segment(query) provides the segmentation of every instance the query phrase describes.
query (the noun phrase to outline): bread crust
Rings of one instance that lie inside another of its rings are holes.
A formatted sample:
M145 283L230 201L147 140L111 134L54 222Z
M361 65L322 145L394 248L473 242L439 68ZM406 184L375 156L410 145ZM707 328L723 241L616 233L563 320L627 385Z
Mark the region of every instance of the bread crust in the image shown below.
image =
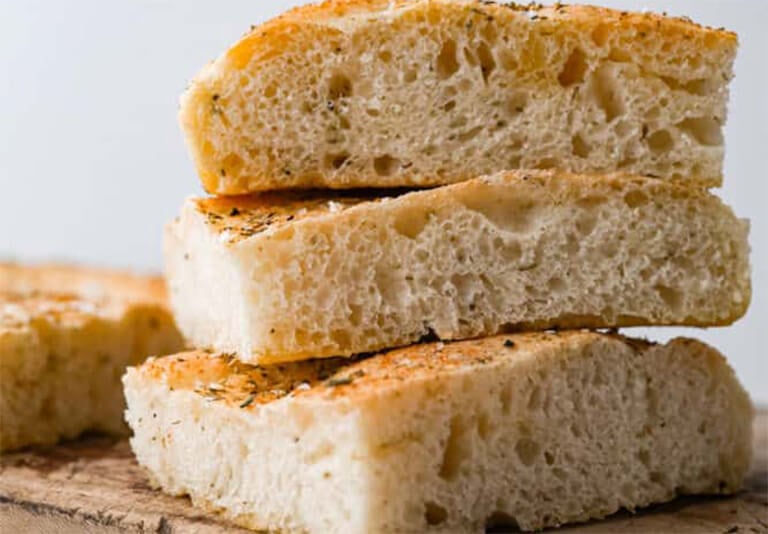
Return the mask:
M468 12L497 21L500 26L524 20L548 27L544 33L558 31L562 27L579 34L589 35L604 28L631 36L636 35L674 49L679 45L694 42L699 50L712 51L722 58L732 57L738 44L736 34L727 30L704 27L685 18L668 17L650 13L636 13L591 6L553 6L502 4L489 2L440 0L423 1L331 0L320 4L298 7L252 29L238 42L196 76L181 101L180 120L204 187L210 193L230 195L273 189L324 187L342 189L357 187L425 186L440 185L472 178L471 171L452 169L449 176L426 176L404 169L398 170L396 178L386 179L365 173L348 173L335 177L325 171L282 173L278 167L286 162L273 160L258 172L241 172L227 165L225 154L220 151L211 137L215 113L210 109L220 107L217 98L233 90L229 79L241 71L259 72L292 54L304 55L338 36L359 32L368 24L406 13L412 17L434 14L446 17L463 16ZM672 60L657 73L658 65L644 64L645 59L638 53L632 57L641 70L665 77L673 64ZM721 185L721 175L691 176L682 178L710 186ZM233 134L226 144L238 143Z

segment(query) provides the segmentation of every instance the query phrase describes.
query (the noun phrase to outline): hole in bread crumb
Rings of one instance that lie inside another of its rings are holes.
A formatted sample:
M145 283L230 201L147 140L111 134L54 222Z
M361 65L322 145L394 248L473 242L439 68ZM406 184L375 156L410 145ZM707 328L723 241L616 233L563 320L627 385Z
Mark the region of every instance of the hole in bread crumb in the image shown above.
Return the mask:
M447 512L445 508L433 502L427 502L425 505L425 520L428 525L439 525L445 522L447 518Z
M384 63L388 63L392 60L392 56L393 57L391 52L387 50L380 50L378 54L379 59Z
M409 69L411 70L406 71L403 78L406 83L411 83L417 80L418 78L418 71L414 69Z
M590 145L586 142L580 134L577 134L572 137L572 153L578 157L584 158L588 157L592 149Z
M466 427L460 418L457 416L451 419L449 433L444 450L442 462L439 472L439 476L444 479L449 481L455 479L459 473L463 460L467 459L469 451L467 445L465 437L466 431Z
M437 74L440 79L445 79L449 78L459 70L459 64L456 55L456 45L455 41L449 39L444 42L436 62L436 68Z
M507 100L505 108L508 114L513 117L518 115L524 111L528 101L528 95L524 93L515 93Z
M352 82L346 75L339 73L335 73L331 78L329 82L328 98L332 100L348 97L352 95Z
M244 164L243 160L237 154L231 153L222 160L220 174L223 176L231 176L239 174Z
M422 212L422 213L406 211L399 214L394 221L394 229L400 234L411 239L416 238L424 228L429 220L429 214Z
M455 108L456 104L455 100L451 100L447 102L442 106L443 111L448 112Z
M663 285L658 285L654 287L665 304L670 308L673 313L679 313L682 307L683 298L682 294L679 290Z
M668 130L658 130L645 139L647 144L653 154L657 154L671 150L674 145L674 141Z
M603 65L593 74L591 87L593 96L600 108L604 111L606 119L609 122L624 112L624 106L617 86L616 73L613 65Z
M639 460L646 468L649 467L650 463L650 454L648 450L642 449L637 454Z
M717 146L722 145L723 141L722 133L719 121L713 118L702 117L685 119L676 125L682 132L692 137L699 143L705 146Z
M597 222L597 218L594 213L585 212L577 218L575 225L578 232L582 237L588 236L593 231L596 226Z
M537 442L527 438L522 438L517 443L515 447L515 451L519 459L523 465L528 466L532 465L540 454L541 448Z
M710 94L714 91L718 84L715 80L704 78L691 80L687 82L682 82L676 79L662 75L661 79L671 90L681 90L697 96L704 96Z
M460 142L465 142L470 141L476 137L483 129L480 125L462 133L457 136L457 140Z
M491 73L496 69L496 62L490 49L485 42L481 42L477 48L477 55L479 60L483 78L486 83Z
M649 202L649 198L646 193L640 190L635 190L627 193L624 197L624 201L627 206L631 208L636 208L644 205Z
M570 86L574 84L583 82L586 73L588 69L588 64L584 53L580 48L575 48L567 59L561 71L558 76L558 80L561 86L566 87Z
M351 346L352 342L351 336L349 331L341 329L333 329L330 336L332 341L337 347L342 348L347 348Z
M547 283L548 289L551 294L560 294L564 292L567 286L565 282L562 278L558 277L552 277Z
M550 452L545 450L544 455L546 464L550 466L554 464L554 455Z
M632 56L627 50L620 48L612 48L609 53L608 60L620 63L627 62L631 61Z
M501 510L496 510L487 517L486 522L486 527L506 527L514 531L519 531L519 525L516 519L509 514Z
M610 36L610 27L606 24L600 24L592 31L592 39L595 44L600 47L604 46L607 42Z
M344 166L349 159L349 154L345 152L346 153L334 154L329 154L325 156L324 160L324 164L325 168L337 170Z
M534 164L535 168L544 170L548 169L552 169L558 166L558 160L554 158L543 158Z
M394 158L386 154L375 158L374 157L373 163L375 172L380 176L390 176L396 172L400 167L400 160Z
M667 484L667 478L666 476L663 472L655 471L650 474L650 480L656 484L665 485Z
M269 84L264 88L263 95L267 98L272 98L276 95L277 91L277 86L276 82L273 82Z

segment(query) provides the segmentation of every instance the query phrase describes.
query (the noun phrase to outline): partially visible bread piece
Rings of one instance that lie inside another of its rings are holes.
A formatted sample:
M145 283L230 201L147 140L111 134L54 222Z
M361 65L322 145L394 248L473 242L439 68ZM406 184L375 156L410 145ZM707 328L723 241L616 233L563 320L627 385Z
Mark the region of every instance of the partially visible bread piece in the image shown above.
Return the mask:
M678 180L691 180L712 186L720 185L724 152L722 132L737 40L734 33L702 27L689 20L585 6L523 6L480 1L444 0L331 0L318 5L302 6L253 29L194 79L181 101L180 120L205 190L221 195L286 188L333 188L443 185L506 169L555 167L580 172L620 170Z
M120 293L130 287L119 283L115 286L96 276L87 290L101 295L88 297L29 289L33 286L39 288L54 283L44 277L37 280L32 267L28 277L19 271L14 276L31 285L18 284L19 293L0 292L0 452L35 444L51 444L61 439L73 438L88 430L124 435L127 431L122 416L125 404L119 380L127 365L140 364L149 354L161 354L181 350L184 345L169 310L158 298L155 278L146 278L142 289L138 277L129 278L136 284L137 293ZM54 270L53 274L69 277L74 292L82 282L84 292L91 271L84 271L78 277L74 268L62 271ZM9 265L0 267L2 275L10 273ZM112 284L122 279L116 274ZM110 296L110 286L116 291Z
M703 190L657 180L623 175L591 176L549 171L522 172L521 170L385 199L316 193L274 194L253 197L190 199L184 206L180 218L167 227L165 252L171 302L180 328L196 347L236 352L245 361L262 363L370 352L416 342L426 336L457 340L511 330L642 325L686 325L709 326L729 324L744 314L750 300L747 225L716 197Z
M124 376L133 451L155 484L172 494L189 494L196 505L222 513L244 527L283 532L483 532L484 525L515 525L527 530L603 517L623 508L632 509L672 499L678 494L729 493L738 490L750 462L752 409L749 398L720 354L698 341L679 338L664 346L591 331L509 335L464 342L418 345L361 360L331 359L263 367L246 366L229 356L195 352L149 360Z

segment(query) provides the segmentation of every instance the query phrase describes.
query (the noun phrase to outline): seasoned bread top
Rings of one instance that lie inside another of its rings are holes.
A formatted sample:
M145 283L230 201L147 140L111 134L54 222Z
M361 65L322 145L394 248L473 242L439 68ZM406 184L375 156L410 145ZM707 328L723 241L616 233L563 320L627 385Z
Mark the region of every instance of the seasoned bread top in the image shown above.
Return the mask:
M321 359L265 366L254 366L241 363L230 354L199 351L149 359L135 371L154 381L161 381L173 390L188 390L204 396L212 402L249 409L287 398L361 399L410 383L426 382L442 374L469 372L478 367L500 365L515 365L535 357L545 362L570 357L594 343L605 340L622 341L640 355L654 344L617 335L585 331L549 331L545 332L511 334L458 342L418 344L369 357ZM672 343L704 345L693 340L679 338ZM716 352L710 350L709 358L722 359Z
M665 198L707 198L715 200L706 190L682 184L622 173L582 175L556 170L530 170L526 171L507 171L435 189L410 192L405 190L367 191L301 191L264 193L257 195L230 197L208 197L189 200L186 208L201 216L209 230L218 236L222 243L233 245L247 239L271 234L294 224L312 224L320 218L345 216L353 218L362 216L375 218L378 209L384 207L396 197L404 209L413 206L429 207L435 210L449 207L456 197L470 202L474 196L489 204L496 195L488 186L507 186L517 194L522 205L526 199L534 197L547 202L561 202L598 195L625 195L628 202L642 203L659 196Z
M242 41L228 51L226 55L241 66L254 58L266 60L274 53L280 51L280 44L290 44L289 34L300 25L315 24L351 30L352 26L364 24L369 17L392 17L399 13L413 9L442 9L471 10L480 16L507 19L526 19L534 23L557 27L558 21L567 21L573 25L591 29L601 26L617 31L633 29L639 33L644 32L664 41L689 40L699 40L702 47L706 49L735 46L738 35L723 28L712 28L694 22L686 17L671 17L648 12L633 12L589 5L569 5L557 3L550 5L535 3L508 3L478 0L328 0L324 2L297 7L263 24L251 27L247 41Z
M142 275L124 271L64 264L48 264L28 265L10 262L0 262L0 292L22 294L32 293L68 296L67 300L76 295L85 299L117 299L125 301L142 301L165 305L167 297L165 283L162 277L157 275Z

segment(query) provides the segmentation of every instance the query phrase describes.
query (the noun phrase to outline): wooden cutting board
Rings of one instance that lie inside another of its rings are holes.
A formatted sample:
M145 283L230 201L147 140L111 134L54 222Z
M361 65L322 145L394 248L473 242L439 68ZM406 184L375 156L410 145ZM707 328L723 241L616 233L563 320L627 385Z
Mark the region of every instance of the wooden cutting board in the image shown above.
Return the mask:
M0 456L0 534L32 533L39 534L129 532L182 533L247 532L196 510L187 499L166 496L149 488L144 474L134 460L126 441L115 442L100 438L90 438L44 450ZM761 409L755 421L755 461L742 492L732 497L684 497L664 505L653 506L635 514L620 512L609 519L557 530L567 534L620 533L728 534L739 533L768 533L768 411Z

